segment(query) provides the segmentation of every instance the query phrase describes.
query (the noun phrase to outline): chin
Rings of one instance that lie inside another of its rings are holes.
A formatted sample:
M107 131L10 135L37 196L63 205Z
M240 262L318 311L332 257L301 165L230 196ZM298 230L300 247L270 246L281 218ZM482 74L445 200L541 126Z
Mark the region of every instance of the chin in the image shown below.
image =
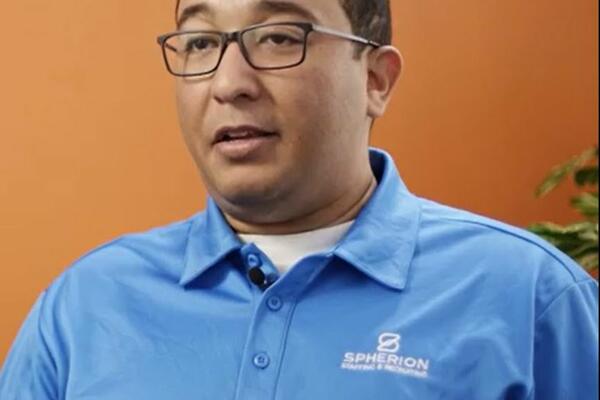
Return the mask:
M230 180L224 185L217 189L218 196L228 203L235 207L257 207L262 206L276 199L280 196L280 190L278 190L281 186L274 183L270 184L264 181L257 182L255 181L244 180L238 184Z
M259 207L277 200L281 201L294 186L292 182L296 179L289 179L294 176L283 168L275 168L270 166L254 167L237 167L232 167L204 169L204 182L211 196L220 203L229 204L234 207Z

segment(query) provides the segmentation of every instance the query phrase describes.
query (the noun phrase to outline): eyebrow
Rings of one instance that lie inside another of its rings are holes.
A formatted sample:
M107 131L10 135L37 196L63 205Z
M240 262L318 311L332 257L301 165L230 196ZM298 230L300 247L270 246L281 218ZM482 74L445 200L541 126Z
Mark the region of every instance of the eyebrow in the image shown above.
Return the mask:
M308 9L296 3L278 0L261 0L255 7L258 12L264 14L277 14L286 13L295 14L303 18L314 22L318 21L315 15ZM214 17L214 9L205 2L200 2L185 8L178 19L177 24L178 29L189 19L199 14L204 14L208 17Z
M178 29L188 20L192 17L198 14L205 14L211 18L214 14L212 8L207 4L203 2L200 2L187 7L183 10L180 16L177 21L177 27Z

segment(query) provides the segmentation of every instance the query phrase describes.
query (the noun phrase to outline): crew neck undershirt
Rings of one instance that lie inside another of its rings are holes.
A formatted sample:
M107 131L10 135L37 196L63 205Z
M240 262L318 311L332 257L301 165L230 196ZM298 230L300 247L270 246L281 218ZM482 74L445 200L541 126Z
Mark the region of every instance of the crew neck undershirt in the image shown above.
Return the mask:
M279 235L239 234L237 235L244 244L253 243L263 252L267 255L280 274L284 274L297 262L303 258L313 254L325 252L335 246L343 236L347 233L354 221L353 220L338 225L300 233Z

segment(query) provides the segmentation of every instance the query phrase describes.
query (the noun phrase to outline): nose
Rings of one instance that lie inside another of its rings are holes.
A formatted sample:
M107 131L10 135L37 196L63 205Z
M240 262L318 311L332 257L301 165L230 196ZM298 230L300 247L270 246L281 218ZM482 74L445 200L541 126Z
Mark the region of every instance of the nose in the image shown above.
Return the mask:
M258 80L256 71L247 61L244 57L238 43L234 42L230 42L223 55L219 66L212 79L212 87L213 97L220 103L229 103L238 101L242 99L249 100L255 100L260 95L260 85Z

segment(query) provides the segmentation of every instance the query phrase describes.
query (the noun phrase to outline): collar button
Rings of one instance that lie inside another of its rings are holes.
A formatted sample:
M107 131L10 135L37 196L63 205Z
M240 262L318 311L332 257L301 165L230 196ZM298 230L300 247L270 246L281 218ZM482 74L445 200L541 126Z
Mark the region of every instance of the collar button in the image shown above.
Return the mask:
M283 304L283 303L280 297L276 296L273 296L267 299L267 307L272 311L278 311L282 308Z
M262 261L259 255L258 255L254 253L249 253L246 257L246 262L249 268L254 268L262 266Z

